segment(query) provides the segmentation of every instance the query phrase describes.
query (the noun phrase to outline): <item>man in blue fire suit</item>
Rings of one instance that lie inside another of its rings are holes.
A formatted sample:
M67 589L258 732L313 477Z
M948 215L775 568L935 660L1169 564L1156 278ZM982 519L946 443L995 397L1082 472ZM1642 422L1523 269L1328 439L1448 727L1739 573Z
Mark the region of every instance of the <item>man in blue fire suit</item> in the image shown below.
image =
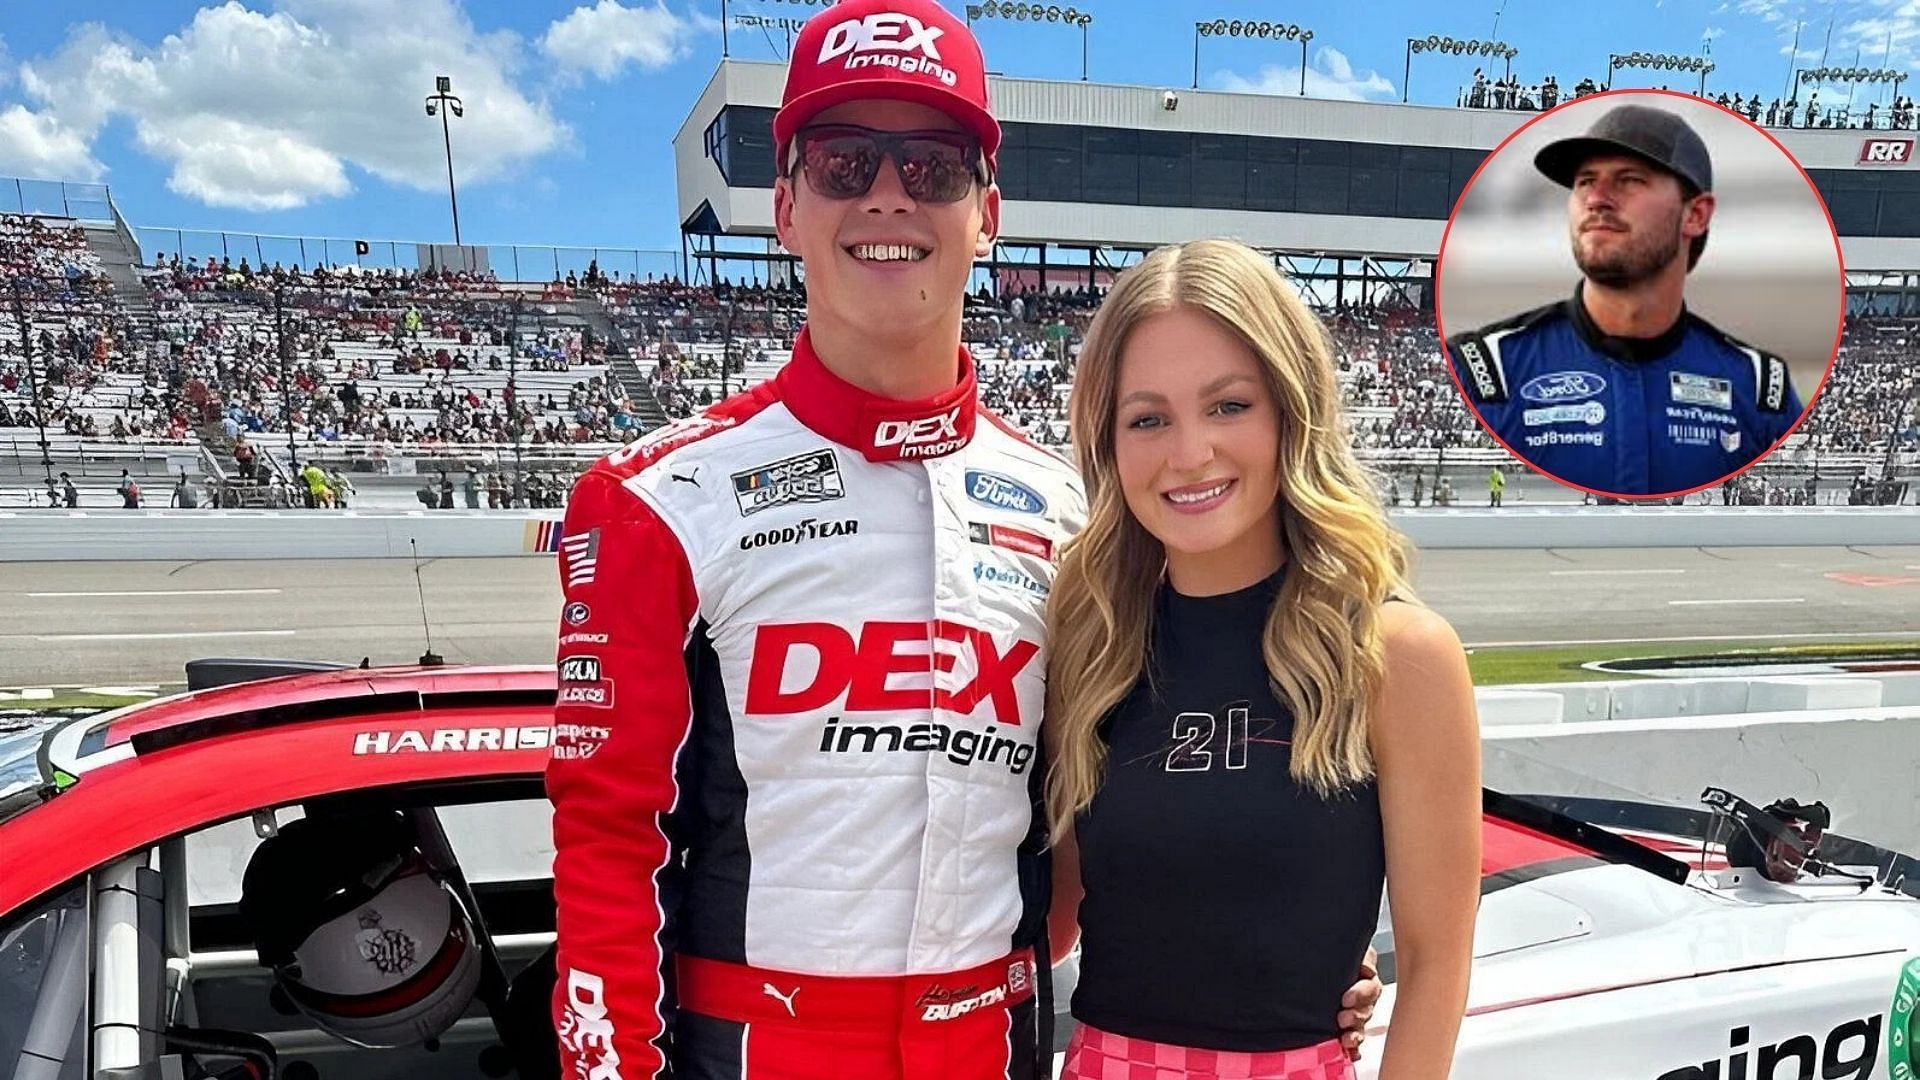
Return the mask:
M1638 104L1619 106L1601 117L1586 135L1552 142L1534 157L1537 169L1569 190L1568 211L1572 253L1584 277L1571 298L1449 338L1445 346L1459 383L1487 429L1529 464L1565 483L1606 494L1640 497L1670 495L1706 486L1744 468L1787 435L1803 411L1784 359L1731 338L1685 307L1684 282L1704 248L1715 203L1710 155L1698 134L1679 115Z

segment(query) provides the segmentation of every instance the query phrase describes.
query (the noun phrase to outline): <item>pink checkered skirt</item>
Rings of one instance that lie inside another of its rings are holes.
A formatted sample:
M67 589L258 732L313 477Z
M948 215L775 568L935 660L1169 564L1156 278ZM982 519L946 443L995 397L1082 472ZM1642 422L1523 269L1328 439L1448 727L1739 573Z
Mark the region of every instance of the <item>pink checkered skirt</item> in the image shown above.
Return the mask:
M1250 1053L1201 1049L1160 1043L1110 1033L1079 1023L1068 1046L1059 1080L1353 1080L1356 1074L1338 1039L1299 1049L1272 1052Z

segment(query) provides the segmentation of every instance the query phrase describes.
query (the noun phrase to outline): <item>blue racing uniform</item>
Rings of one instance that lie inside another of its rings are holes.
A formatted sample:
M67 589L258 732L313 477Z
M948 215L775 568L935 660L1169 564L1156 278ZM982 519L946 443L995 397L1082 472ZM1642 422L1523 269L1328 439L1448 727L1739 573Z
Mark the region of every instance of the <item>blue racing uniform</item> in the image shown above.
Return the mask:
M1784 359L1738 341L1686 310L1672 328L1655 338L1610 338L1591 322L1577 288L1574 297L1446 340L1446 350L1459 381L1486 427L1524 460L1561 481L1597 491L1623 495L1663 495L1702 487L1742 469L1790 431L1803 410Z

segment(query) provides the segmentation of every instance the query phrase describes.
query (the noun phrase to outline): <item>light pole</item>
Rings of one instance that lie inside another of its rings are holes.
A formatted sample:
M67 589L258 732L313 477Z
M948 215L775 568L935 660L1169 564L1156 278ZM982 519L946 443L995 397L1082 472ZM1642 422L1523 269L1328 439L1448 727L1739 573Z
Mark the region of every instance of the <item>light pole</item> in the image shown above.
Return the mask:
M14 315L21 339L28 377L29 389L47 486L50 492L53 485L52 462L34 351L23 291L23 278L15 277L12 283Z
M1249 38L1262 38L1274 40L1297 40L1301 48L1301 71L1299 95L1305 96L1307 64L1307 44L1314 36L1313 31L1295 24L1257 21L1215 19L1195 22L1195 35L1193 73L1193 88L1198 89L1199 67L1199 38L1210 36Z
M519 494L525 491L522 439L523 434L519 415L519 393L517 380L520 327L524 296L516 294L513 301L508 335L509 353L509 377L505 394L507 400L509 428L513 438L514 467L514 479L509 491L509 504L516 504Z
M781 58L785 59L790 55L793 35L804 26L805 19L747 14L737 14L731 17L734 24L747 28L760 28L764 31L779 27L785 32L787 47Z
M1704 97L1706 75L1715 69L1715 65L1704 57L1683 56L1672 54L1656 54L1636 51L1628 54L1610 54L1608 69L1607 89L1612 89L1613 76L1616 69L1643 69L1669 71L1695 72L1699 74L1699 96Z
M798 25L804 25L804 19L794 22L790 20L780 19L779 21L788 32L788 53L791 54L791 40L793 33L797 32ZM830 6L838 0L782 0L782 2L794 4L798 6ZM723 48L723 59L727 53L727 45L725 36L726 12L726 0L722 0ZM745 23L743 20L742 25L757 25L764 28L773 26L774 20L764 18L758 23Z
M723 348L721 368L721 396L723 400L728 396L728 385L732 356L733 330L736 311L736 303L730 292L727 304L723 335Z
M286 338L284 310L283 283L277 276L273 282L272 294L274 302L275 320L275 339L279 362L283 408L283 423L286 429L289 453L289 468L297 480L299 468L291 407L292 381L290 367L290 348Z
M1018 3L1001 0L987 0L981 4L968 4L965 9L967 25L971 26L974 20L982 18L998 18L1022 21L1061 23L1079 28L1082 36L1082 68L1081 81L1088 81L1087 29L1094 20L1092 14L1070 7L1062 8L1056 4Z
M450 93L450 76L436 76L436 93L425 99L425 110L428 117L439 116L442 120L444 144L446 155L454 236L456 247L461 246L454 172L450 144L449 113L456 118L464 116L463 104L460 99Z
M1510 76L1511 59L1517 56L1517 48L1501 41L1455 39L1431 33L1423 38L1407 38L1405 69L1403 73L1403 104L1409 100L1411 63L1412 55L1429 51L1458 55L1497 57L1506 61L1505 75Z

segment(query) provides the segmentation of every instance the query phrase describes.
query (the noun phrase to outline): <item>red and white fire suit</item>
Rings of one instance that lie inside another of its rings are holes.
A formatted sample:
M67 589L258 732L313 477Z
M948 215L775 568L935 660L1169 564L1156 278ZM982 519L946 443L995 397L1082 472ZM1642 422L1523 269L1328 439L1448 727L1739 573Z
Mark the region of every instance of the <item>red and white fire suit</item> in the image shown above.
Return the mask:
M580 479L567 509L560 563L566 602L559 638L560 693L547 789L555 806L558 978L553 1004L566 1077L974 1077L1026 1075L1034 1060L1031 952L1044 925L1046 881L1036 809L1045 664L1044 609L1055 553L1085 517L1075 470L977 405L973 363L961 350L962 382L932 399L905 403L868 394L827 371L803 335L779 376L607 457Z

